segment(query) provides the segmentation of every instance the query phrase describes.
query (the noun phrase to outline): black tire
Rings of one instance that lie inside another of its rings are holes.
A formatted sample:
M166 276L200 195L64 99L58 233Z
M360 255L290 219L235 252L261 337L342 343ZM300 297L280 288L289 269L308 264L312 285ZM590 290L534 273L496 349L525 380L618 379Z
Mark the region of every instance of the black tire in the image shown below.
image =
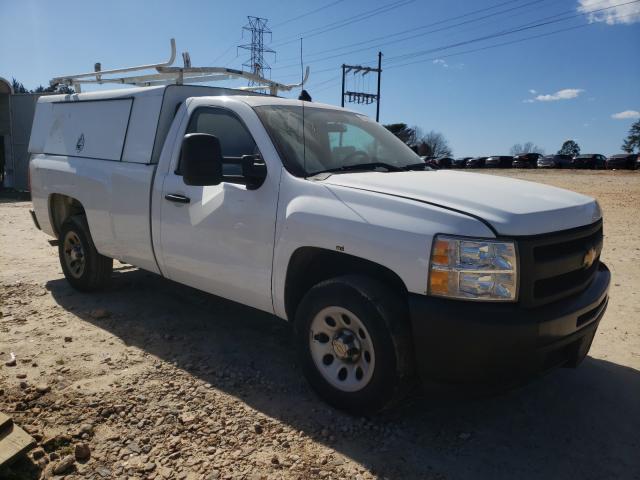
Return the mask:
M113 260L98 253L93 242L86 219L85 215L75 215L66 220L61 227L58 244L58 250L61 267L68 282L76 289L80 291L87 292L95 291L104 288L110 281L112 273L113 264ZM66 260L67 254L65 251L65 239L69 238L73 238L74 235L79 242L84 260L84 264L81 272L74 272Z
M401 298L385 285L368 277L356 275L348 275L324 281L313 287L304 297L297 309L294 328L295 341L300 363L306 378L314 390L330 405L355 415L371 415L391 406L404 397L414 382L414 360L408 316L408 310ZM372 374L366 385L358 391L348 392L343 391L330 384L319 370L312 357L310 337L312 333L311 325L317 314L326 308L335 306L346 309L356 315L368 331L375 353L375 361Z

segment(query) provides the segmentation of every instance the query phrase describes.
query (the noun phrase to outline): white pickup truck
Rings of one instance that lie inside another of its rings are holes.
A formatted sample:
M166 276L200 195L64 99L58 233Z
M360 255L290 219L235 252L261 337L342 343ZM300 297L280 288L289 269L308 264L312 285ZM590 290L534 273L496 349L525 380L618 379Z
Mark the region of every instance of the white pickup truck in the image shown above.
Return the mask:
M217 88L173 85L39 98L30 141L30 171L35 225L58 240L60 261L67 280L82 292L99 289L109 281L114 258L173 280L273 314L293 323L300 364L312 387L331 405L357 413L375 412L399 399L416 378L435 384L489 384L526 378L558 366L576 366L586 355L607 305L610 273L599 259L603 240L601 210L594 199L565 190L490 175L430 170L412 151L381 126L362 115L331 106Z

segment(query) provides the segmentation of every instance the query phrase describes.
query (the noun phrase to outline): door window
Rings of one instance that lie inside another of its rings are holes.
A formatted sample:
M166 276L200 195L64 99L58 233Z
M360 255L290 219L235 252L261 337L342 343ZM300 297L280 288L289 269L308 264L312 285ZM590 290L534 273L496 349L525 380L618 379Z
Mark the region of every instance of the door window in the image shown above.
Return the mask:
M204 133L216 136L219 140L223 159L223 175L242 175L241 157L245 155L258 155L259 151L256 144L248 130L236 115L226 109L208 108L203 108L195 111L189 123L186 133Z

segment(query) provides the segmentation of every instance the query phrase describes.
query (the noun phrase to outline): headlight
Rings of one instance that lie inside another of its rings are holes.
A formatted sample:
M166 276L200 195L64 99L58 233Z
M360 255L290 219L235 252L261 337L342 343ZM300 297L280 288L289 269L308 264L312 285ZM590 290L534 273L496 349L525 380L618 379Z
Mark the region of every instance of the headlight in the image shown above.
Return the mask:
M477 239L469 239L438 235L434 240L431 255L428 285L428 291L430 295L462 299L498 301L515 301L517 296L517 258L515 244L511 242Z

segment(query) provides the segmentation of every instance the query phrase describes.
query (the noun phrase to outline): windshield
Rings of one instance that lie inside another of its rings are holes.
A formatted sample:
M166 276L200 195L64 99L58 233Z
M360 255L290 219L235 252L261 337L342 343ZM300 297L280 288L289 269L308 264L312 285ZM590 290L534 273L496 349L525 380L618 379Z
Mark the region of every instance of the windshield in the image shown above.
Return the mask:
M311 107L304 107L304 137L302 127L302 106L280 105L265 105L254 108L282 157L285 167L293 174L299 176L309 176L328 171L354 171L384 169L388 171L402 170L424 164L420 157L401 141L379 124L365 116L345 111Z

